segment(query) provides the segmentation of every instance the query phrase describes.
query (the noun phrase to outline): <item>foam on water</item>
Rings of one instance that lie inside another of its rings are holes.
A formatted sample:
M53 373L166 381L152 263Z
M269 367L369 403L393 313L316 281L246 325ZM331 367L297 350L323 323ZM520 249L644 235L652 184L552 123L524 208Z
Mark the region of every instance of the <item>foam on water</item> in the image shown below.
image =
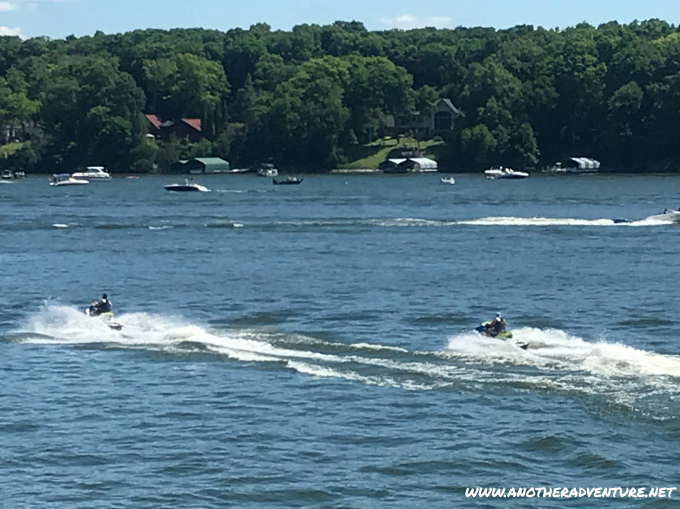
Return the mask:
M539 217L528 218L514 217L489 217L467 220L458 222L458 224L481 226L536 226L540 227L551 226L590 226L595 227L626 226L630 227L651 226L655 226L675 224L676 222L670 215L666 217L662 215L656 215L638 221L622 222L616 222L612 219L604 219L555 218Z
M301 374L323 378L336 378L377 386L397 387L408 390L479 389L478 385L512 387L552 392L556 391L606 397L618 403L636 407L638 400L654 392L673 399L679 396L680 356L661 354L603 340L589 342L560 330L527 328L513 330L514 340L529 344L528 350L522 350L513 342L484 337L472 332L453 335L441 351L421 351L370 343L341 344L295 335L255 330L215 331L192 324L179 317L135 313L116 316L116 321L124 325L122 332L110 329L103 320L92 318L72 307L46 304L37 314L31 317L21 335L21 342L40 344L92 345L100 343L119 347L188 354L196 351L196 345L202 345L200 351L247 363L275 363Z
M586 372L605 377L634 377L661 376L680 377L680 356L665 355L638 349L623 344L607 342L601 339L594 342L588 342L560 330L548 329L524 328L513 330L513 340L502 341L473 334L463 334L450 338L447 351L451 355L480 362L497 363L509 362L538 368L544 370L556 370L578 372ZM525 343L529 345L527 350L518 349L513 341Z

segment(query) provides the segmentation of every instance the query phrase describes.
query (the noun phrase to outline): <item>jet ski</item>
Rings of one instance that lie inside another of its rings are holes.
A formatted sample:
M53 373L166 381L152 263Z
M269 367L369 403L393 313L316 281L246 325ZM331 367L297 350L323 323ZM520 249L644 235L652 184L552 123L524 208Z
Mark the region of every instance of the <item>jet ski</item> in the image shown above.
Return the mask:
M505 331L501 332L496 335L489 334L487 330L487 325L492 322L486 321L479 326L474 330L477 332L485 336L501 340L506 340L513 339L513 335L512 331ZM528 347L528 344L520 341L515 341L514 344L525 351Z
M91 317L101 317L109 328L120 331L123 327L123 325L119 323L114 321L114 316L112 312L97 313L92 305L85 310L85 314Z

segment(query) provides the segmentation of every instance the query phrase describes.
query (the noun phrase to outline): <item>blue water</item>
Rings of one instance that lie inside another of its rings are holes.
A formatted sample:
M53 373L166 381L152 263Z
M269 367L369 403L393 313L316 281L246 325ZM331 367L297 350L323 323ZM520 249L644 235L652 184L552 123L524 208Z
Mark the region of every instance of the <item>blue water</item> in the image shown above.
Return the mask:
M353 508L548 507L674 507L674 499L466 499L466 487L680 487L680 362L679 349L680 227L670 221L648 217L679 206L678 177L532 177L523 181L488 181L478 176L457 176L455 186L441 184L438 176L336 176L308 176L300 186L272 186L270 179L247 176L221 176L201 178L211 193L180 194L163 191L175 177L121 178L80 187L49 188L46 178L30 178L0 186L0 508L314 507ZM512 343L478 337L471 329L501 310L516 338L530 345L525 352ZM83 314L83 309L104 292L110 295L121 332ZM634 222L616 225L611 219L623 217Z

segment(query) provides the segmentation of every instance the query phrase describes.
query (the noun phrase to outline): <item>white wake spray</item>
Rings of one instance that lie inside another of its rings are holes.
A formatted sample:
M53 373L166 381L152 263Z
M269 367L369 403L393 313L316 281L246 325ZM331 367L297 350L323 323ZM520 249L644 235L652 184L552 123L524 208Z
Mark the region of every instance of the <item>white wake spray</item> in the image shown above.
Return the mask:
M108 347L142 349L187 355L196 352L211 354L246 363L274 363L301 374L323 378L337 378L369 385L401 388L408 390L492 390L496 387L513 387L550 392L586 394L636 408L640 399L652 393L673 399L680 395L680 356L665 355L602 340L589 342L560 330L527 328L513 330L515 340L529 344L528 350L522 350L511 341L501 341L471 332L452 336L441 351L420 351L362 341L354 344L332 343L308 337L261 330L215 330L188 323L181 317L137 313L116 315L116 321L124 325L122 331L111 330L101 319L89 317L77 309L60 305L47 305L29 319L21 335L21 342L45 344L90 345L104 344Z

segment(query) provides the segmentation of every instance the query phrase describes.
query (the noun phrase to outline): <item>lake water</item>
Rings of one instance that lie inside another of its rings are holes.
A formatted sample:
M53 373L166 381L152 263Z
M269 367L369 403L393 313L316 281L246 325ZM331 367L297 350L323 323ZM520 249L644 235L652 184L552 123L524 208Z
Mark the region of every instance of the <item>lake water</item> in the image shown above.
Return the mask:
M247 176L202 177L210 193L167 193L162 186L179 180L174 177L121 178L80 187L50 187L43 176L0 185L0 473L0 508L100 508L327 507L332 508L571 507L673 507L673 500L616 498L558 500L538 498L466 498L466 487L657 488L680 486L679 226L646 217L680 206L679 177L637 176L532 177L522 181L488 181L479 176L457 176L455 185L440 184L440 175L388 176L306 176L301 186L273 186L270 179ZM530 345L525 352L512 343L480 337L471 330L501 310L516 338ZM84 316L82 309L107 292L123 331L110 330L102 320ZM634 222L616 225L611 219L623 217Z

